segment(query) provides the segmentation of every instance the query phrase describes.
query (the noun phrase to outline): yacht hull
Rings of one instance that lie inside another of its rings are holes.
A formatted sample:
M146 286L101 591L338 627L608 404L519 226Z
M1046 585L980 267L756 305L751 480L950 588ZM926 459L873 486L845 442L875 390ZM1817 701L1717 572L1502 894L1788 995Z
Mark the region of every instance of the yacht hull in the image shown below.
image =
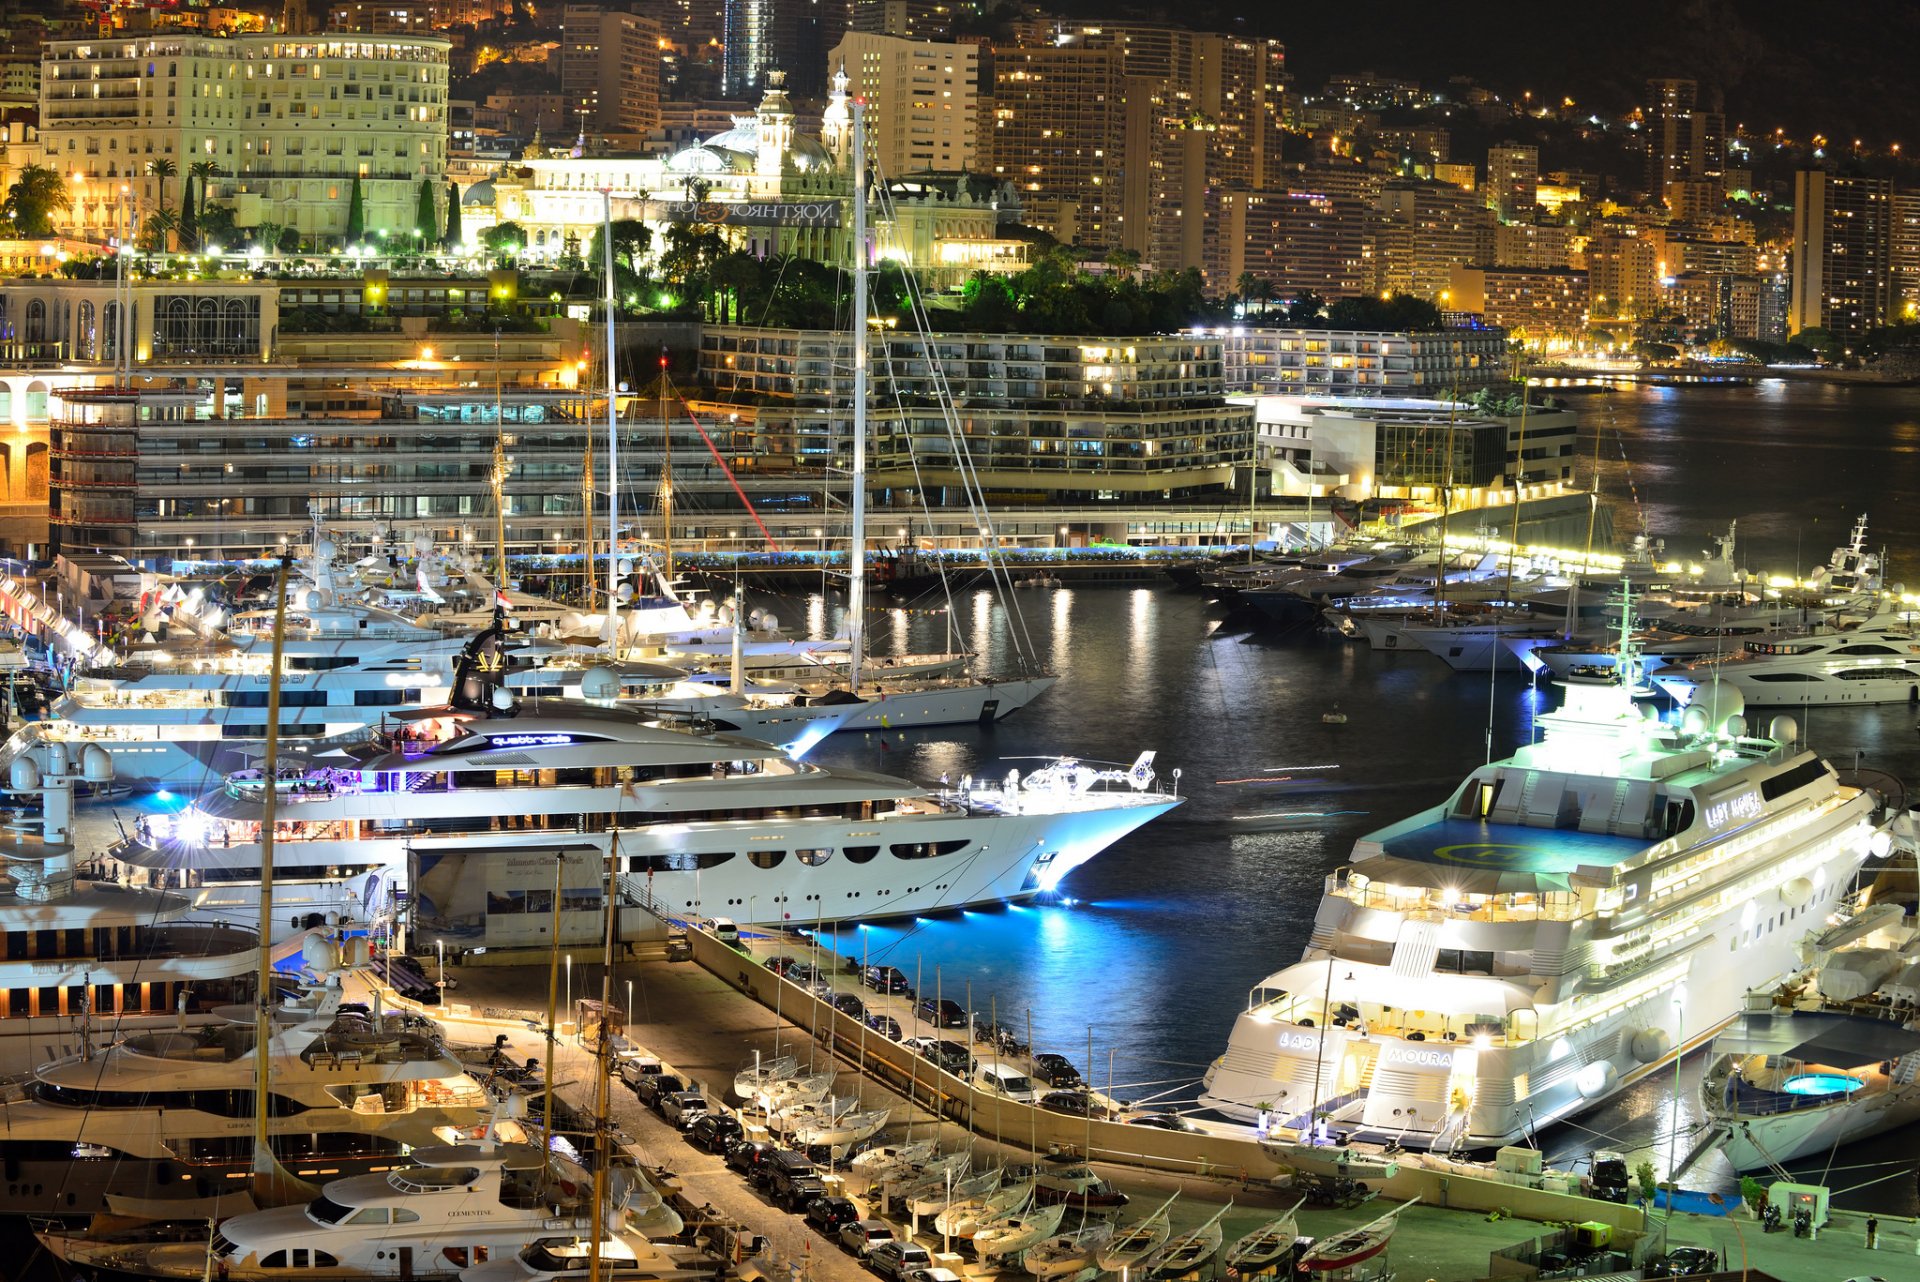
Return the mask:
M866 704L838 728L842 731L904 730L922 727L959 724L992 724L1036 699L1054 684L1056 678L1050 676L918 690L907 688L871 695Z

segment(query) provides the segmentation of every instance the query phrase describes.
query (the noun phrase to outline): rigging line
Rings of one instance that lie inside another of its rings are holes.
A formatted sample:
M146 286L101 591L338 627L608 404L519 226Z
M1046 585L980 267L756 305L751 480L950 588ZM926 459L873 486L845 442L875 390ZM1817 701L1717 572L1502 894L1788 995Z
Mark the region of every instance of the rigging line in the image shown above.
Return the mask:
M934 562L948 613L949 648L951 648L952 629L951 622L954 607L953 588L946 563L937 546L934 549ZM908 455L915 479L915 487L923 514L927 517L930 531L932 527L932 514L927 505L927 491L921 471L918 452L911 447L912 437L910 432L901 433L909 443ZM895 390L896 399L898 396L898 381L893 372L893 358L891 345L882 343L882 355L887 385Z
M1037 666L1038 648L1034 643L1022 609L1012 592L1010 572L993 531L990 513L969 444L961 428L950 385L933 349L931 324L918 283L908 275L905 294L936 393L935 397L948 437L955 447L968 508L983 539L985 557L995 594L1011 622L1009 631L1021 659L1030 667ZM884 212L893 213L893 203L884 182L877 184L878 199Z
M737 479L684 397L674 390L671 383L665 383L672 390L707 449L751 519L759 529L768 546L776 553L781 550L778 543L742 488Z

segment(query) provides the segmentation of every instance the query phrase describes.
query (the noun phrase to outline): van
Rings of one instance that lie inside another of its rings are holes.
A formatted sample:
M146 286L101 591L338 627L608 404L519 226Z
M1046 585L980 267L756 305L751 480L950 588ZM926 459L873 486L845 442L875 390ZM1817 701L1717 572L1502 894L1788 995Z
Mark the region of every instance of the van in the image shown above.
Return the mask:
M973 1075L973 1084L977 1089L1015 1102L1032 1103L1036 1098L1036 1091L1032 1079L1011 1065L982 1063L976 1069Z
M732 919L721 917L714 917L709 922L710 931L718 941L731 947L738 947L740 940L739 928Z

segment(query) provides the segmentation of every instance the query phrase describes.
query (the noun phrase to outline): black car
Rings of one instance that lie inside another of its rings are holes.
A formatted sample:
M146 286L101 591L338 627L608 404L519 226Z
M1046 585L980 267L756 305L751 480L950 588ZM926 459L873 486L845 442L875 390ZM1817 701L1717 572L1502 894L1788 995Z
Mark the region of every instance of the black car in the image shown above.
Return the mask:
M726 1166L748 1177L750 1183L758 1184L763 1182L766 1163L776 1149L776 1145L768 1141L747 1140L743 1138L730 1144L725 1151L725 1162Z
M846 1224L853 1223L860 1218L859 1211L850 1200L840 1197L818 1197L807 1204L804 1215L806 1221L826 1236L837 1239L839 1229Z
M925 998L920 1001L918 1007L919 1018L937 1028L963 1028L968 1026L969 1020L967 1012L956 1002L948 999Z
M1105 1110L1095 1103L1090 1092L1082 1090L1060 1090L1047 1093L1039 1101L1038 1106L1042 1109L1071 1116L1101 1118L1105 1116Z
M695 1147L711 1153L724 1153L733 1142L742 1138L745 1132L739 1120L729 1114L709 1112L697 1118L686 1132L686 1137Z
M861 979L862 985L884 994L897 994L911 997L914 993L905 975L894 966L867 966L862 973Z
M1170 1113L1144 1113L1124 1119L1128 1124L1184 1133L1197 1133L1202 1129L1185 1117Z
M1647 1268L1648 1278L1673 1278L1706 1275L1719 1271L1719 1261L1715 1252L1706 1248L1690 1246L1675 1248Z
M944 1070L959 1076L964 1076L972 1072L977 1063L967 1046L959 1042L948 1040L939 1040L924 1048L923 1055Z
M668 1095L686 1090L688 1086L678 1077L672 1074L658 1073L644 1076L633 1086L634 1093L642 1104L657 1109L660 1101Z
M898 1021L890 1016L877 1012L869 1012L864 1021L867 1027L894 1041L899 1041L903 1035Z
M832 998L831 1003L834 1009L855 1019L864 1019L866 1012L865 1006L861 999L851 993L842 993Z
M1065 1056L1053 1053L1039 1053L1032 1057L1033 1071L1032 1076L1041 1081L1058 1088L1069 1089L1080 1087L1083 1083L1081 1075L1077 1069Z

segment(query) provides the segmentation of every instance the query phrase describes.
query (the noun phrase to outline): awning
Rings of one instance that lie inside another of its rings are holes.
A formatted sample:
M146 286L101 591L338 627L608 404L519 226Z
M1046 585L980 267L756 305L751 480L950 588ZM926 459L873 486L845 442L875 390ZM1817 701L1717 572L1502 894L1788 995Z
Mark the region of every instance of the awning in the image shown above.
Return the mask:
M1377 856L1356 862L1350 872L1387 886L1433 888L1463 894L1500 895L1565 892L1570 890L1568 873L1508 867L1426 863L1387 856Z

